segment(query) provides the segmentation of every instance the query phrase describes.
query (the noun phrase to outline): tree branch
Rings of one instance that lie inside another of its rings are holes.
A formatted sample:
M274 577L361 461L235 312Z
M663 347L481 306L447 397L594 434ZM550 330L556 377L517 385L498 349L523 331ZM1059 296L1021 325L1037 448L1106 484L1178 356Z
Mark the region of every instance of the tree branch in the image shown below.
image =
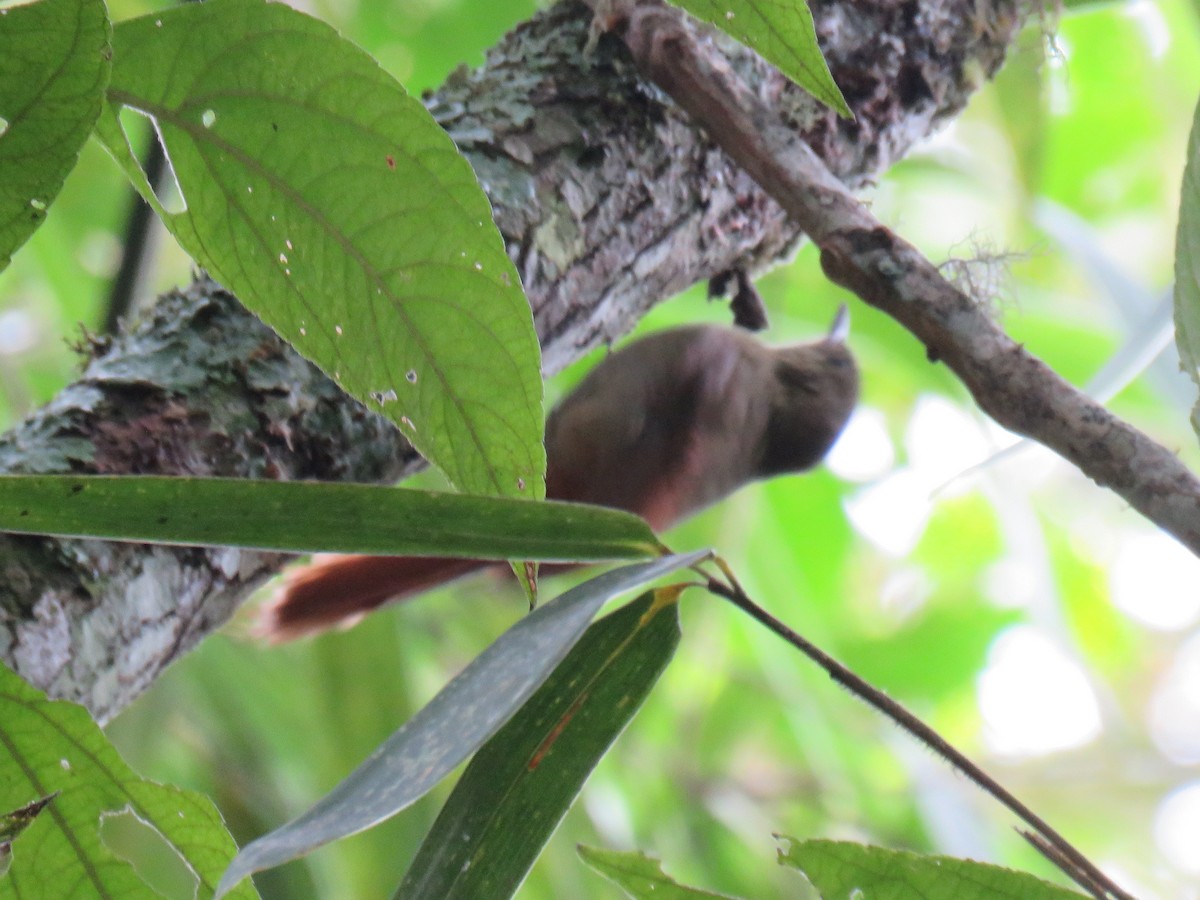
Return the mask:
M456 72L427 104L475 166L530 297L548 373L629 330L648 307L692 284L736 268L759 270L789 255L801 231L766 193L656 88L641 81L621 42L603 39L592 55L582 53L591 16L580 3L561 3L507 35L477 72ZM345 397L210 282L203 281L163 299L151 318L109 343L96 345L79 381L0 441L0 469L8 471L146 472L369 481L395 480L411 470L417 460L392 428ZM22 538L0 539L0 657L52 695L82 701L103 722L143 690L170 661L224 621L246 594L281 566L281 557L263 554ZM997 70L1017 22L1013 0L856 4L819 0L812 7L830 64L857 118L839 121L751 53L710 34L703 37L847 185L858 186L876 177L913 144L960 111L979 80ZM980 20L1005 23L1004 29L976 29Z
M696 35L693 23L676 10L653 1L635 4L627 13L626 40L641 69L680 104L782 205L821 251L822 266L829 277L897 320L924 343L929 360L945 362L966 385L980 407L1006 428L1047 445L1101 486L1111 488L1141 513L1200 556L1200 482L1174 454L1085 395L1009 337L989 315L987 306L956 288L911 245L881 224L844 186L804 141L782 124L778 116Z
M795 648L826 672L833 681L877 711L936 754L1034 830L1020 832L1031 844L1069 877L1099 900L1135 900L1063 836L986 772L948 742L938 732L884 692L869 683L754 602L745 592L729 567L718 559L717 564L729 583L707 576L706 587L711 593L723 597Z

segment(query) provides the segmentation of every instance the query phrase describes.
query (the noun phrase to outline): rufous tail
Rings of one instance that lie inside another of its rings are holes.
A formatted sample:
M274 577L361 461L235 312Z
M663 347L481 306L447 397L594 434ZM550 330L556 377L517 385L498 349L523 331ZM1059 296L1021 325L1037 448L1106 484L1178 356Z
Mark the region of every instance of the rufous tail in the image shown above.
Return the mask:
M262 607L254 633L273 643L283 642L336 627L350 627L364 615L391 600L401 599L453 580L468 573L495 564L480 560L440 558L323 554L315 557L311 563L288 574L275 596Z

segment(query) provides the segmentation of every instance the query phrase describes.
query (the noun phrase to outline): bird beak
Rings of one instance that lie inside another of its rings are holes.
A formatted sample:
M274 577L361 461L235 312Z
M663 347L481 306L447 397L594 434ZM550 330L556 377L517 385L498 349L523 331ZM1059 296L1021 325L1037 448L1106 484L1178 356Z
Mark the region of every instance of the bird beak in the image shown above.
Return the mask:
M849 335L850 329L850 316L848 307L844 304L841 304L830 327L826 340L839 343L845 343Z

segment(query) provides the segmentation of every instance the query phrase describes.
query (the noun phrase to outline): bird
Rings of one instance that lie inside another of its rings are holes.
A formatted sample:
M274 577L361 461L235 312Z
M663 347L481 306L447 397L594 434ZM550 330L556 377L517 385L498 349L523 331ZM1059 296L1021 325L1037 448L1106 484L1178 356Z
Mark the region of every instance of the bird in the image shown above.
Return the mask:
M545 429L548 498L600 505L633 512L659 533L753 481L812 468L822 460L848 421L859 396L859 371L847 344L848 312L843 305L826 336L806 343L771 347L744 329L698 323L652 333L606 356L550 414ZM262 608L256 632L271 642L285 641L353 623L380 605L412 596L476 570L497 565L494 561L446 558L328 554L286 575L281 588Z

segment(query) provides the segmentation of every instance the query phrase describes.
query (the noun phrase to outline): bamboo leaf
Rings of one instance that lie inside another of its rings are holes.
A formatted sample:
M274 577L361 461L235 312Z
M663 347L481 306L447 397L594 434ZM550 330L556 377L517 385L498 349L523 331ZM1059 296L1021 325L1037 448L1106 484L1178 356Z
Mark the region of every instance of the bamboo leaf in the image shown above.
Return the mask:
M675 651L680 636L676 601L680 588L666 588L646 594L593 624L541 688L477 754L470 763L422 844L396 896L400 898L500 898L512 896L600 759L634 716Z
M561 562L638 558L656 555L662 547L642 519L621 511L586 505L435 493L372 485L149 476L39 476L0 475L0 531L185 545L234 546L289 552L331 551L498 559L530 558Z
M672 572L698 563L710 554L703 552L671 556L606 572L536 609L508 630L441 690L435 698L380 746L365 762L312 808L297 819L244 847L222 878L218 896L251 873L294 859L328 842L360 831L388 818L421 797L489 739L534 693L579 639L598 610L608 600Z

